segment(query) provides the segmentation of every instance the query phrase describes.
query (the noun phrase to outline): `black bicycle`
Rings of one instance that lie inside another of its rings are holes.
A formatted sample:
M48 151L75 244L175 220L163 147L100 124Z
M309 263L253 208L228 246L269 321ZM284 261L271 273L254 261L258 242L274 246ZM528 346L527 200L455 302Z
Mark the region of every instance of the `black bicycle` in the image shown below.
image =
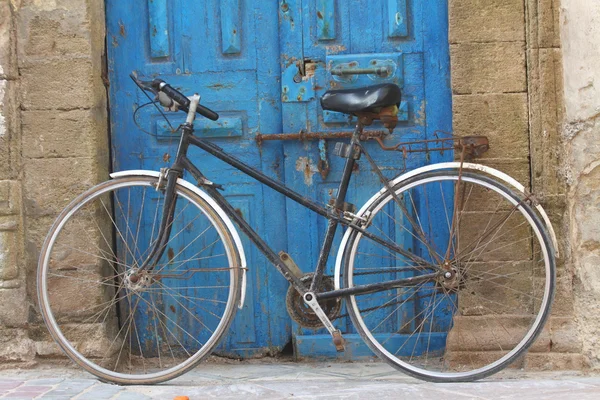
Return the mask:
M143 81L131 76L142 90L153 93L165 108L187 112L174 164L161 171L136 170L113 173L110 180L91 188L70 203L53 224L41 250L38 271L39 307L52 337L74 362L104 380L124 384L146 384L167 381L189 370L212 351L226 333L238 308L244 304L247 266L237 226L290 283L286 301L290 316L302 326L327 328L338 351L344 351L344 334L333 325L338 318L349 315L358 333L374 353L394 367L420 379L441 382L477 380L501 370L523 354L539 335L549 314L554 293L556 242L553 230L543 209L523 186L502 172L467 160L488 148L482 137L436 139L418 142L430 151L456 147L456 161L429 165L387 180L363 144L368 140L376 140L384 151L398 151L405 157L411 154L411 143L385 147L382 138L363 129L378 120L392 132L397 120L400 89L392 84L327 92L321 99L322 108L358 116L357 126L349 140L337 142L334 154L346 159L337 193L330 203L324 206L299 194L230 155L214 143L193 135L193 122L197 114L216 121L219 115L199 104L199 95L188 98L162 80ZM302 274L288 253L273 251L220 193L224 188L208 179L187 156L189 145L197 147L327 219L327 228L314 273ZM345 199L356 161L363 156L383 187L358 210ZM345 228L332 276L324 274L336 230ZM186 170L196 181L196 185L183 179Z

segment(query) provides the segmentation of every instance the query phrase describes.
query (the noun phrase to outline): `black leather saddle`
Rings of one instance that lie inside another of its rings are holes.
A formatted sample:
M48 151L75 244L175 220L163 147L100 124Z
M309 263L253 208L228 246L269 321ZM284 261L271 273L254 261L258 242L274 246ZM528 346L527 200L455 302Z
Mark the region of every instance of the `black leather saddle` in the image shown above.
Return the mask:
M401 99L401 90L397 85L388 83L353 89L333 90L329 90L322 96L320 101L323 109L350 114L365 112L379 113L381 108L395 105L399 106Z

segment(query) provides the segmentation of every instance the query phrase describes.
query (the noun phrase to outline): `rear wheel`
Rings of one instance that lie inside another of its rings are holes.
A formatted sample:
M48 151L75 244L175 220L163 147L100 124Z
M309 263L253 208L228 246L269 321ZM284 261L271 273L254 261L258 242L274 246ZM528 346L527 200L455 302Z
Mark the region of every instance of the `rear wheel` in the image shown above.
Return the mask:
M350 296L347 305L349 313L358 331L372 350L391 365L421 379L440 382L473 381L497 372L518 358L533 342L541 331L550 311L555 282L555 262L551 243L541 221L523 198L503 185L483 175L449 170L423 173L394 186L395 197L388 192L381 194L364 214L370 220L366 230L396 244L427 261L430 267L425 267L371 240L357 231L352 233L345 249L343 281L346 287L440 272L438 279L374 293Z
M60 215L52 227L42 248L38 268L38 296L42 315L53 338L73 361L103 380L124 384L149 384L169 380L189 370L212 351L227 330L234 316L239 296L240 273L239 256L230 233L220 216L207 202L191 191L178 185L176 189L176 204L169 241L166 250L154 268L143 272L138 271L157 239L164 201L164 192L155 190L157 178L136 176L116 179L97 185L74 200Z

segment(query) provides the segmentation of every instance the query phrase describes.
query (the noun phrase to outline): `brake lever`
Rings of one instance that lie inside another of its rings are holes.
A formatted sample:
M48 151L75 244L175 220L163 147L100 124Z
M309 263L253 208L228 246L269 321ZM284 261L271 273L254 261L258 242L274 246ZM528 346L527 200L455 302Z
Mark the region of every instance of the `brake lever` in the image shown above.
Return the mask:
M129 76L140 89L144 91L148 91L152 92L155 96L157 99L159 95L159 91L158 91L152 87L152 81L142 81L136 78L132 72Z

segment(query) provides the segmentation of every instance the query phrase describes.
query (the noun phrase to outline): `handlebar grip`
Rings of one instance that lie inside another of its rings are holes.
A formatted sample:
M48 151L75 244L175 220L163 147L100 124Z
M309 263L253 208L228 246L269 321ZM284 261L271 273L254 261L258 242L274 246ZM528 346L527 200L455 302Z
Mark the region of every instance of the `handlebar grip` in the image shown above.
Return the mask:
M188 109L190 104L190 100L184 95L180 92L172 87L164 81L160 79L155 79L152 84L152 85L156 90L160 90L182 106L183 109ZM207 118L215 121L218 120L219 116L217 113L211 110L206 107L199 104L196 111L200 114Z
M198 104L197 108L197 112L209 119L215 121L219 119L219 115L215 112L200 104Z
M155 79L152 83L152 86L157 90L161 91L170 97L175 101L181 105L187 108L189 107L190 101L187 97L177 90L172 87L164 81L159 79Z

